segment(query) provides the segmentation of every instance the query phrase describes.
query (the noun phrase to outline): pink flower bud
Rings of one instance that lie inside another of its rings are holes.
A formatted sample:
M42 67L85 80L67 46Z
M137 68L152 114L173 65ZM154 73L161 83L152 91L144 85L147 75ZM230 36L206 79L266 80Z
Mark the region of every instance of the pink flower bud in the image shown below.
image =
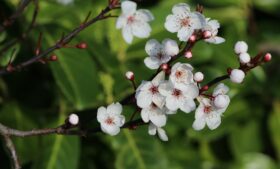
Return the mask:
M127 71L125 75L128 80L134 80L134 73L131 71Z
M184 55L185 57L189 59L192 58L192 52L190 51L186 51Z
M209 31L204 31L203 34L203 38L206 39L210 38L212 35L213 34Z
M263 59L265 63L266 62L269 62L271 60L272 56L270 53L266 53L266 54Z
M189 39L190 42L195 42L196 40L196 36L195 35L191 35L191 37Z

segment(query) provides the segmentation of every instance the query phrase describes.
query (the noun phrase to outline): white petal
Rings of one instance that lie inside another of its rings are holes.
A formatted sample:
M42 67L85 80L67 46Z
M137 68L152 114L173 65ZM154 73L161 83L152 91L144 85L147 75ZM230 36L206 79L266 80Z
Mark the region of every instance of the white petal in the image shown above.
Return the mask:
M155 135L156 133L157 127L152 123L150 123L148 129L149 136L150 135Z
M169 39L165 39L162 43L163 45L164 51L167 55L172 56L174 56L178 54L179 52L179 48L177 42L173 40Z
M165 102L165 97L160 94L156 94L155 96L154 94L152 100L155 105L160 108L162 108L164 106Z
M190 8L189 5L188 5L185 3L180 3L175 5L174 5L172 9L172 13L177 15L184 16L182 17L188 16L185 14L190 12Z
M141 117L142 119L145 123L149 122L149 110L151 109L147 108L143 108L141 111Z
M204 119L196 119L193 123L192 128L193 126L194 130L202 130L205 126L206 123Z
M205 39L206 42L215 44L219 44L225 42L225 39L221 37L216 36L208 39Z
M152 123L158 127L162 127L162 126L166 125L167 118L166 115L161 112L160 109L159 109L155 110L156 111L150 113L149 118L152 122Z
M192 100L185 100L183 105L180 106L180 108L183 112L188 113L192 111L196 108L196 105L194 101Z
M146 108L149 107L152 102L152 95L147 92L142 91L140 92L139 93L136 98L137 102L137 105L142 108Z
M133 35L131 29L131 27L129 26L125 26L124 28L123 26L122 33L123 37L126 42L130 44L131 42L132 44L133 39Z
M150 36L151 28L149 24L145 22L136 22L132 24L132 31L133 35L134 35L139 38L146 38Z
M146 53L150 56L154 56L159 55L157 54L161 52L161 45L157 40L153 39L152 39L148 41L147 42L145 46L145 49Z
M167 17L164 25L167 30L172 33L178 32L181 27L180 23L179 18L178 18L174 15L168 15Z
M191 14L191 25L192 29L199 29L203 28L206 24L206 20L204 16L200 13L199 12L195 12Z
M106 133L112 136L116 135L120 132L120 128L115 125L107 125L106 123L102 123L101 126L101 130Z
M137 9L135 16L137 20L142 20L140 21L148 22L154 20L154 16L153 15L149 10L143 9L139 9L138 11Z
M166 106L169 110L173 111L177 111L178 107L179 109L180 102L179 104L178 100L171 96L167 96L166 99Z
M158 86L163 80L164 82L165 76L165 72L162 71L156 75L157 76L153 78L155 79L152 80L153 85Z
M195 84L188 84L190 85L185 85L185 86L182 90L184 94L184 96L186 96L188 98L192 99L196 98L199 94L199 90L197 85Z
M210 26L212 30L215 30L220 28L220 25L218 21L216 20L211 20L207 22L208 23L206 24Z
M118 115L118 116L114 118L114 122L116 126L120 127L124 125L125 121L125 116L121 115Z
M107 115L107 111L105 107L99 107L97 111L97 118L98 122L102 123L107 117L108 113Z
M215 87L213 92L213 96L216 96L220 94L224 95L228 93L229 89L230 88L223 83L221 83Z
M125 18L122 14L121 16L119 16L116 22L116 28L119 29L125 26L126 24L126 16Z
M167 136L165 131L161 128L157 128L158 135L161 140L164 141L168 141L168 136Z
M114 103L110 104L107 108L107 112L110 114L120 115L122 111L122 105L119 103Z
M166 81L160 84L158 89L161 95L162 94L163 96L167 96L170 95L173 89L173 85L168 81Z
M159 60L156 58L152 57L148 57L144 59L144 62L147 67L153 70L154 69L158 69L159 68L161 64Z
M143 90L143 91L147 90L145 91L149 90L149 89L152 85L153 84L149 81L145 81L143 80L140 85L137 89L136 92Z
M206 118L206 122L209 128L209 129L213 130L217 128L221 123L221 117L218 115L213 115L213 116Z
M193 32L193 29L188 27L182 27L178 32L178 34L177 35L180 41L184 41L184 42L189 40L189 39Z
M121 4L122 13L129 15L127 14L134 14L132 13L136 12L137 4L135 2L131 1L123 1Z
M204 118L205 113L204 115L204 109L205 107L203 103L200 103L200 104L196 110L195 113L195 119L200 119Z

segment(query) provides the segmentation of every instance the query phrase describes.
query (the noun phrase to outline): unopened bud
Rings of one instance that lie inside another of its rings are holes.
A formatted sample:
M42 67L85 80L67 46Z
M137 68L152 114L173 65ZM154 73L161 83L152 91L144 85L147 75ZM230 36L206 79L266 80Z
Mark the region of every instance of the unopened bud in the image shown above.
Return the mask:
M127 71L125 75L128 80L134 80L134 73L131 71Z
M189 59L192 58L192 52L190 51L186 51L184 54L185 57Z
M203 34L203 38L206 39L210 38L212 35L213 34L209 31L204 31Z
M226 95L219 95L215 97L214 100L214 104L216 108L221 109L226 108L229 104L230 100L228 96Z
M204 78L204 74L200 72L196 72L194 75L194 80L197 82L202 82Z
M6 67L6 71L9 72L13 72L15 70L13 66L10 64Z
M57 61L58 59L56 55L52 55L49 57L49 61Z
M264 62L268 62L272 59L272 55L269 53L267 53L264 57L264 59L263 57Z
M165 71L169 69L169 68L168 64L165 63L161 65L161 69Z
M75 46L80 49L86 49L87 47L87 43L83 42L80 43Z
M190 42L195 42L196 40L196 35L191 35L191 37L189 39Z
M79 122L79 118L77 114L71 114L70 116L69 114L68 120L71 125L77 125Z
M240 63L244 64L249 63L251 59L250 55L246 52L245 53L241 53L239 56L239 59Z
M239 69L233 69L230 74L230 80L235 83L242 83L244 79L245 75L244 71L243 71Z
M248 50L248 46L246 42L242 41L239 41L235 44L234 49L235 53L237 54L246 53Z
M201 90L202 91L206 91L210 88L208 87L210 86L206 85L202 87Z

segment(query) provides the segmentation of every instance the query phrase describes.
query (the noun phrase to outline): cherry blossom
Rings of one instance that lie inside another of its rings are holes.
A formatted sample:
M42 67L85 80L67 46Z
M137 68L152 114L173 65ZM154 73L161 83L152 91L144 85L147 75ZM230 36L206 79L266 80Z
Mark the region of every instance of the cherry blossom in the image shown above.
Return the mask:
M175 5L174 5L172 9L172 14L168 15L166 19L165 26L165 27L169 32L173 33L177 32L177 35L180 41L188 41L188 40L195 30L203 28L206 22L204 16L197 12L191 12L190 9L189 5L188 5L184 3L180 3Z
M158 127L152 123L150 123L148 128L148 132L150 135L154 135L158 134L159 138L163 141L168 141L168 137L165 131L165 130L160 127Z
M122 105L119 103L112 103L112 104L107 107L108 108L102 107L98 108L97 115L97 119L101 126L101 130L105 133L106 133L112 136L116 135L120 132L120 128L125 122L125 118L122 114L121 116L122 110Z
M173 56L177 55L179 52L179 48L176 42L176 41L170 39L166 39L162 41L162 44L160 44L157 40L153 39L150 39L146 44L145 48L146 52L149 56L150 57L145 58L144 62L147 67L151 69L158 69L160 66L161 65L168 62L171 58Z
M207 18L206 21L207 21L206 25L203 29L203 31L208 31L212 34L203 41L205 41L209 43L218 44L222 43L226 40L224 38L217 36L218 32L218 30L220 27L220 25L218 21L216 20L210 20L210 18Z
M238 41L238 43L237 41L234 47L234 50L236 54L246 53L248 50L248 46L246 42L242 41Z
M243 71L239 69L233 69L230 74L230 80L234 83L242 83L245 77L245 75L244 71Z
M122 34L125 41L130 44L133 40L133 36L135 36L139 38L146 38L150 36L151 28L148 22L154 20L153 14L148 10L142 9L136 10L137 6L136 2L130 1L123 1L121 4L122 13L118 18L116 24L116 28L118 29L122 29Z
M152 81L142 81L141 85L137 88L135 98L136 96L137 105L142 108L148 108L153 102L157 107L162 108L164 105L165 98L159 92L158 88L161 82L164 80L165 76L164 72L160 72Z

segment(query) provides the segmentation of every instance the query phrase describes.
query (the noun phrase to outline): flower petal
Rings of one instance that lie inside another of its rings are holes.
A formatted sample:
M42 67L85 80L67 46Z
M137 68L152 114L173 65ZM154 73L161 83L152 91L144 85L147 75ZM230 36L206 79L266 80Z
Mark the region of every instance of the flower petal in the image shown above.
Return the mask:
M152 123L150 123L148 129L149 136L150 135L155 135L156 133L157 127Z
M107 108L107 112L111 115L113 114L114 115L120 115L122 111L122 105L119 103L114 103L110 104Z
M124 28L123 26L122 33L123 37L126 42L130 44L131 42L132 44L133 39L133 35L131 29L131 27L129 26L125 26Z
M193 123L192 128L193 126L194 130L198 130L196 131L202 130L205 126L206 123L204 119L196 119Z
M183 104L180 106L180 110L181 110L186 113L188 113L192 111L196 108L196 105L194 101L192 100L185 100Z
M182 17L189 16L185 14L190 12L190 8L189 5L188 5L185 3L180 3L175 5L174 5L172 9L172 13L177 15L184 16Z
M152 100L155 105L160 108L162 108L164 105L165 101L165 97L160 94L155 94L154 96L153 94Z
M151 28L149 24L145 22L136 22L132 24L132 31L133 35L134 35L139 38L146 38L150 36L150 33L152 29Z
M123 1L121 4L122 13L127 14L125 15L134 14L132 13L136 12L137 4L135 2L131 1Z
M164 130L161 128L157 128L158 135L161 140L164 141L168 141L168 136L166 134L165 130Z
M167 96L166 99L166 106L169 110L174 111L175 111L179 108L180 102L175 98L171 96Z
M126 17L125 17L122 15L118 17L116 23L116 28L118 29L123 28L126 24Z
M202 14L198 12L195 12L191 14L191 25L192 29L200 29L204 27L205 27L206 23L206 19L205 18Z
M157 127L161 127L165 125L166 125L167 118L165 114L162 113L160 109L157 109L155 110L149 114L149 118L153 124L157 126Z
M148 41L147 42L145 46L145 50L146 52L149 56L153 56L156 57L158 54L159 53L161 52L161 45L157 40L153 39L152 39Z
M213 92L213 96L216 96L220 94L224 95L228 93L229 89L230 88L223 83L221 83L215 87Z
M185 87L179 90L182 90L184 95L185 96L190 99L192 99L196 98L199 94L199 90L197 85L195 84L188 84L190 85L185 85Z
M161 95L162 94L164 96L169 96L171 93L173 89L173 85L168 81L166 81L160 84L158 89Z
M194 31L192 28L186 27L182 27L178 32L178 34L177 35L180 41L184 41L184 42L188 41L190 37Z
M166 39L162 42L164 51L168 56L174 56L178 54L179 52L179 48L177 42L173 40L169 39Z
M206 122L209 128L209 129L213 130L217 128L221 123L221 117L218 115L213 115L210 117L206 118Z
M139 91L139 95L138 93L136 97L137 103L137 105L142 108L146 108L149 107L152 102L152 95L147 92L143 91L141 91L140 93Z
M97 111L97 118L98 122L102 123L107 117L108 116L107 111L108 110L104 107L99 107Z
M157 77L154 77L152 81L153 85L158 86L163 80L164 82L165 76L165 72L162 71L155 76Z
M120 127L124 125L125 121L125 116L121 115L118 115L118 116L114 118L114 122L116 126Z
M149 122L149 112L150 108L143 108L141 111L141 116L142 120L146 123Z
M148 22L154 20L154 16L153 15L149 10L143 9L139 9L138 11L137 9L135 16L137 20L140 20L144 22Z
M221 37L217 36L213 37L212 37L208 39L205 39L206 42L215 44L219 44L225 42L225 39Z
M167 17L164 25L167 30L172 33L178 32L181 27L180 23L179 18L174 15L168 15Z
M146 57L144 60L145 65L149 68L153 70L156 69L158 69L160 66L161 65L159 60L157 58L153 57Z
M120 128L115 125L108 125L105 123L101 123L101 130L106 133L112 136L115 136L116 135L120 132Z

